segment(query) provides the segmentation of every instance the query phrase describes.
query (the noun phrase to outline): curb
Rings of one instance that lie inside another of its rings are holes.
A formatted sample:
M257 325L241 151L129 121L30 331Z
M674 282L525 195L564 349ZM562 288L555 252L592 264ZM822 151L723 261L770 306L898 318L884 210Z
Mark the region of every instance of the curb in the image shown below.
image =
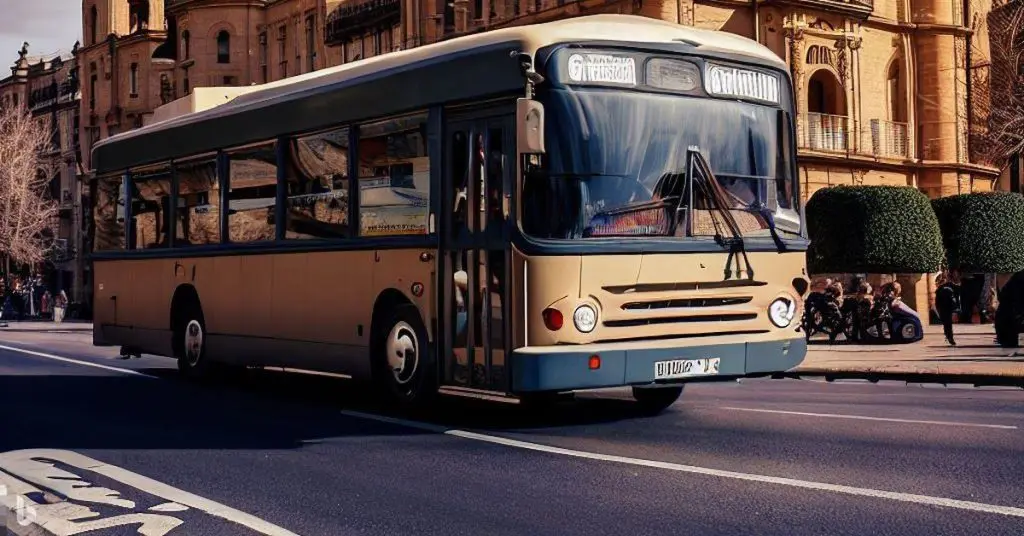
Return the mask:
M895 372L885 371L810 368L799 370L793 370L771 376L775 379L783 379L824 378L826 382L855 379L876 383L880 381L894 381L915 384L972 385L976 387L987 387L991 386L1024 388L1024 376L1008 374L949 373L933 372Z

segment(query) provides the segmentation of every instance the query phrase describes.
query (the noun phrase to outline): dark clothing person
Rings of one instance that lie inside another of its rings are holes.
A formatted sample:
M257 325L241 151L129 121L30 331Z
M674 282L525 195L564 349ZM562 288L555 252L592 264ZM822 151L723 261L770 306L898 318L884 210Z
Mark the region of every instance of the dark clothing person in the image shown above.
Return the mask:
M984 284L984 276L973 275L962 279L959 291L960 299L960 323L968 324L972 323L973 316L975 308L979 305Z
M943 328L946 339L950 345L956 346L953 330L953 316L959 305L959 288L955 285L951 283L945 283L936 290L936 306Z

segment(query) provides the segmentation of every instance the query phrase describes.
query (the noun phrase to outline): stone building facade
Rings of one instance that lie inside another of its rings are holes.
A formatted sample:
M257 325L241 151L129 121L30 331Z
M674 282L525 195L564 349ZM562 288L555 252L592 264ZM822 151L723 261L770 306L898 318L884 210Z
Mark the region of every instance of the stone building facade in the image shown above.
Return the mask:
M80 159L79 130L80 85L74 49L41 56L30 56L27 42L19 52L10 76L0 80L0 106L22 105L52 132L51 141L41 155L39 175L47 179L49 196L59 204L58 220L54 224L56 242L46 263L37 268L45 278L52 290L64 289L72 301L85 302L89 291L88 266L83 252L89 249L86 226L91 208L87 192L83 187Z
M630 13L747 36L764 44L789 62L796 86L802 188L805 196L824 186L839 184L911 184L932 196L991 189L1000 171L972 148L971 128L984 125L984 91L979 91L989 59L986 24L990 4L960 0L766 0L751 3L744 0L452 0L446 3L410 0L83 0L84 45L79 53L84 74L83 125L87 142L142 124L156 106L185 95L194 87L266 83L336 65L476 31L594 13Z
M85 168L93 141L144 124L157 106L188 94L195 87L267 83L332 66L478 31L596 13L634 14L743 35L764 44L789 63L796 90L801 191L805 199L821 188L841 184L913 185L931 197L993 189L1001 172L981 142L988 124L989 93L987 89L990 59L987 26L990 0L596 0L276 0L82 0L85 43L78 55L83 74L82 133ZM924 313L932 289L929 278L913 281L912 299Z

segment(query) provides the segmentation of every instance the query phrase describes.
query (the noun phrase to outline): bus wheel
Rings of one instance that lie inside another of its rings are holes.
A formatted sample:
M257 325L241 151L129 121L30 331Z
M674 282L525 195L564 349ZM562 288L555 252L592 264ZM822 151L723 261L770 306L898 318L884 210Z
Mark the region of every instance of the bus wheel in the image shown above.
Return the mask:
M430 400L437 392L435 364L426 331L416 307L410 304L403 304L395 307L387 316L378 333L379 338L375 345L375 354L376 375L381 387L390 395L391 399L405 405Z
M643 412L649 414L658 414L673 404L680 396L683 390L683 386L675 386L671 387L655 388L632 387L633 397L640 406Z
M193 309L190 313L184 316L179 327L175 331L175 336L179 339L176 347L178 351L177 359L179 371L185 376L197 378L209 375L210 371L209 363L206 357L206 335L205 322L202 314Z

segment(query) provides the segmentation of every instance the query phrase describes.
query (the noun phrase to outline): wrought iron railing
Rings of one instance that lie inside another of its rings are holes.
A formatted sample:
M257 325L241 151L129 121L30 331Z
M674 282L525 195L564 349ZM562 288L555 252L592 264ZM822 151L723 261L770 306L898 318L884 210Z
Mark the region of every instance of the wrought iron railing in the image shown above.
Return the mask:
M817 113L807 113L801 117L798 126L798 143L799 147L817 151L828 152L847 153L851 150L850 119L845 116Z
M341 3L328 15L325 25L325 41L327 45L335 45L344 42L351 36L373 26L385 26L398 22L401 17L401 4L399 0L355 0Z
M871 119L870 127L872 146L872 151L875 156L895 158L906 158L910 156L909 145L909 124L877 119Z

